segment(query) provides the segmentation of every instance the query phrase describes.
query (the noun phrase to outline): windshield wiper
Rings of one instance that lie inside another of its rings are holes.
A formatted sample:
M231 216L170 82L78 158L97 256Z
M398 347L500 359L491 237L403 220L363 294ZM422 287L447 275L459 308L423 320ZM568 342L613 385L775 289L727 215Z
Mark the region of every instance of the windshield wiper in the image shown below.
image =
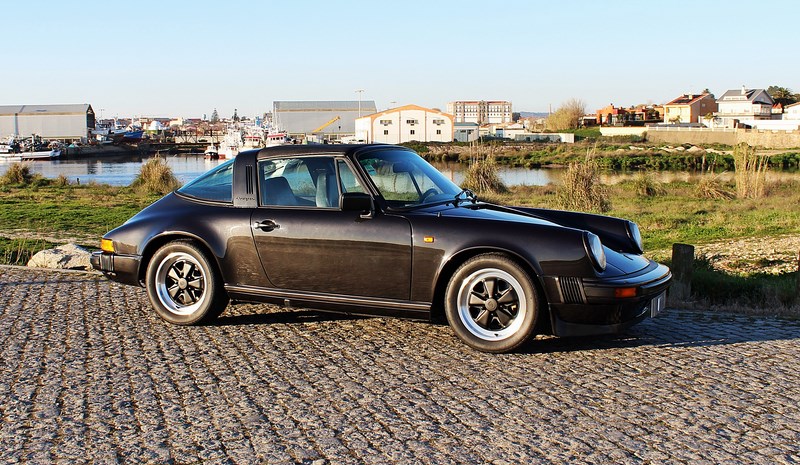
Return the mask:
M466 200L470 200L474 205L478 201L477 197L471 190L467 189L462 189L454 198L453 202L453 206L458 207L461 202ZM463 194L464 198L461 198Z

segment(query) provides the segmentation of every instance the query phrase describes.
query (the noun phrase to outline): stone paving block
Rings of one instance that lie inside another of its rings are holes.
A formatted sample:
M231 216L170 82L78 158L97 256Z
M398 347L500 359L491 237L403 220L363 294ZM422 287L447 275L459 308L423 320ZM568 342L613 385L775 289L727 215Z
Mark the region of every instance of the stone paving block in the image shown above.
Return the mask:
M643 323L619 338L561 339L541 336L515 354L492 355L475 352L458 341L446 326L392 319L358 318L250 304L230 306L214 325L181 328L163 323L151 312L144 289L119 285L93 275L0 266L0 463L165 463L274 464L561 463L797 463L800 432L800 322L668 309L660 318Z

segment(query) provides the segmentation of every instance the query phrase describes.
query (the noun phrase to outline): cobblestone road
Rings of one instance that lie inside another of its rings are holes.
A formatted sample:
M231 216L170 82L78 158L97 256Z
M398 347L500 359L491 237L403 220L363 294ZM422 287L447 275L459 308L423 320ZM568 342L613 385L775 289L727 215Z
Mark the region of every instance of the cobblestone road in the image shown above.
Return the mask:
M784 320L713 315L670 310L660 318L633 328L625 338L601 341L537 339L520 354L483 355L460 343L446 326L387 319L351 319L303 311L289 312L267 306L237 306L229 309L213 327L168 327L149 311L144 290L117 285L95 275L0 267L0 463L311 463L316 464L415 463L726 463L771 464L800 462L800 323Z

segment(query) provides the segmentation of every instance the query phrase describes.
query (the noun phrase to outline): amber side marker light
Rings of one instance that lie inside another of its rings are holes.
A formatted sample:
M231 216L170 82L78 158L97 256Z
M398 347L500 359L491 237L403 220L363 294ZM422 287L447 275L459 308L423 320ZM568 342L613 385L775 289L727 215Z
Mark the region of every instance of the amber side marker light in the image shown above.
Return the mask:
M100 247L102 251L114 253L113 241L112 240L103 238L100 242Z
M614 292L615 297L618 298L622 298L635 297L636 295L636 289L637 288L634 287L630 288L616 288Z
M425 244L426 243L433 243L434 241L434 237L432 236L424 236L423 240Z

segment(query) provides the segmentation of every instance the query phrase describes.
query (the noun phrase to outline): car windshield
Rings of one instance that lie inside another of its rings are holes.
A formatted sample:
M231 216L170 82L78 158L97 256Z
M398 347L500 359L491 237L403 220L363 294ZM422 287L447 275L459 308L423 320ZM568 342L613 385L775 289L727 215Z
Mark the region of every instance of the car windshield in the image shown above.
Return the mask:
M375 185L390 208L407 208L451 201L463 190L447 178L413 151L396 149L370 151L357 157L359 163Z

